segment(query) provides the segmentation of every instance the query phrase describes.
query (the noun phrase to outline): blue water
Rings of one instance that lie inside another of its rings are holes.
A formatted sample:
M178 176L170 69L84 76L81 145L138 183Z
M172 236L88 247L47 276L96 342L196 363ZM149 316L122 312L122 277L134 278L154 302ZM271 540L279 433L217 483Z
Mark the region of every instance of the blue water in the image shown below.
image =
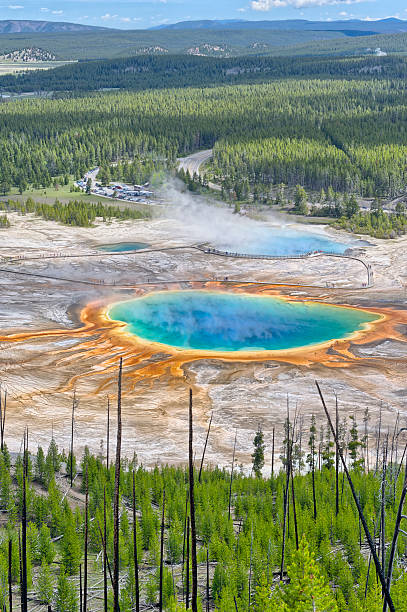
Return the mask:
M107 244L96 247L100 250L107 252L116 252L135 251L139 250L144 249L150 246L149 244L141 242L119 242L121 243Z
M127 323L127 331L143 339L179 348L212 351L249 351L290 349L319 343L338 338L345 338L355 331L362 328L363 324L378 319L377 315L364 311L313 303L289 302L277 297L202 291L173 291L148 294L141 298L115 304L109 310L109 318Z
M223 240L215 245L220 250L230 251L254 255L259 254L279 256L293 256L305 254L315 251L321 251L338 254L343 254L352 244L339 242L326 235L313 232L301 231L290 228L278 227L263 227L256 230L251 229L251 231L237 242L236 239L229 240L227 237Z

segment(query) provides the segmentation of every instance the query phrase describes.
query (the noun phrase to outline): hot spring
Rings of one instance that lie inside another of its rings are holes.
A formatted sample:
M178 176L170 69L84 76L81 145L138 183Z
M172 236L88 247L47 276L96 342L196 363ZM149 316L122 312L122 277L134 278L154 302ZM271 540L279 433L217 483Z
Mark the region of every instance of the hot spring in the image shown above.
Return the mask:
M287 256L291 257L310 253L316 251L320 251L337 254L344 254L346 250L356 245L356 240L351 244L338 241L333 239L327 234L304 230L300 230L289 227L251 227L251 231L237 241L234 237L228 237L225 239L216 241L216 248L223 251L230 251L254 255Z
M141 242L119 242L121 243L116 243L101 245L97 247L99 251L100 250L106 252L111 252L113 253L117 252L136 251L147 248L151 245Z
M269 351L294 349L322 343L336 339L344 339L363 329L370 323L381 317L368 311L319 303L288 301L280 297L197 290L152 293L132 300L113 304L108 311L109 318L126 324L126 331L145 341L154 342L181 349L224 352L243 351Z

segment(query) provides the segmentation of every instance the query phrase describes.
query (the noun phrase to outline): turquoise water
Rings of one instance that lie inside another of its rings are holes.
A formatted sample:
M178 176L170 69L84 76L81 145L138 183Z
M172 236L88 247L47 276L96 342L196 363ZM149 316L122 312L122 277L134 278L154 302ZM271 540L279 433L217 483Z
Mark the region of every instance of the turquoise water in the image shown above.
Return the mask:
M122 243L107 244L96 247L100 250L107 252L116 252L135 251L143 249L149 247L150 245L146 243L140 242L120 242Z
M256 229L251 228L249 232L243 237L238 240L226 238L224 241L217 242L215 246L221 250L243 253L252 255L259 254L278 256L293 256L300 255L316 251L321 251L338 254L342 254L349 248L355 245L336 241L326 235L313 232L301 231L290 228L278 227L264 227Z
M109 318L127 323L127 330L145 340L156 342L179 348L212 351L249 351L290 349L320 343L336 338L345 338L353 332L362 328L363 324L378 319L377 315L367 312L321 304L294 302L288 302L277 297L259 296L203 291L174 291L149 294L141 298L115 304L109 310Z

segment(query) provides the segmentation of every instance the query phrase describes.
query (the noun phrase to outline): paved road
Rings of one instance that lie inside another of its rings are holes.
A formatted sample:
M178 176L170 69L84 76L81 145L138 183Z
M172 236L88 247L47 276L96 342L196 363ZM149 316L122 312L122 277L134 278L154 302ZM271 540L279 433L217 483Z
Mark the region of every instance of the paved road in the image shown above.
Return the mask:
M200 151L189 156L182 158L178 158L178 168L179 170L183 169L186 173L188 170L190 175L192 178L194 174L200 175L204 174L200 170L201 166L212 157L213 149L208 150ZM222 189L219 185L210 182L209 187L214 190L219 191Z
M90 171L87 172L84 176L85 184L90 177L91 180L91 188L92 190L96 188L96 180L100 169L99 167L96 167Z
M212 149L208 150L200 151L189 156L182 158L178 159L179 165L179 170L183 169L185 172L189 171L191 178L195 173L200 175L200 166L212 157Z

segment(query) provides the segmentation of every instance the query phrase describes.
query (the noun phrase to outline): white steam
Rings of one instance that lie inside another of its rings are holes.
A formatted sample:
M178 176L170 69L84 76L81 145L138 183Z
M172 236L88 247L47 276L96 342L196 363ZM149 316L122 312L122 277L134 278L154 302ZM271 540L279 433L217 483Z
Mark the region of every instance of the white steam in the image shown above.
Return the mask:
M179 180L167 182L163 189L163 196L167 202L172 202L166 206L165 216L176 220L185 237L189 239L191 243L206 243L223 250L233 250L239 252L247 252L253 249L257 242L263 243L266 237L270 239L270 227L260 222L238 214L213 200L209 200L201 196L193 195L184 188L184 184ZM273 222L281 228L283 224L278 219L277 213Z
M224 251L252 254L287 255L301 254L319 250L341 252L345 250L347 246L332 240L321 228L311 228L294 224L286 224L283 215L270 211L267 215L269 223L261 222L239 214L234 214L232 210L217 202L189 192L181 181L171 180L162 188L162 196L168 204L165 209L165 217L176 221L176 234L190 244L206 244Z

